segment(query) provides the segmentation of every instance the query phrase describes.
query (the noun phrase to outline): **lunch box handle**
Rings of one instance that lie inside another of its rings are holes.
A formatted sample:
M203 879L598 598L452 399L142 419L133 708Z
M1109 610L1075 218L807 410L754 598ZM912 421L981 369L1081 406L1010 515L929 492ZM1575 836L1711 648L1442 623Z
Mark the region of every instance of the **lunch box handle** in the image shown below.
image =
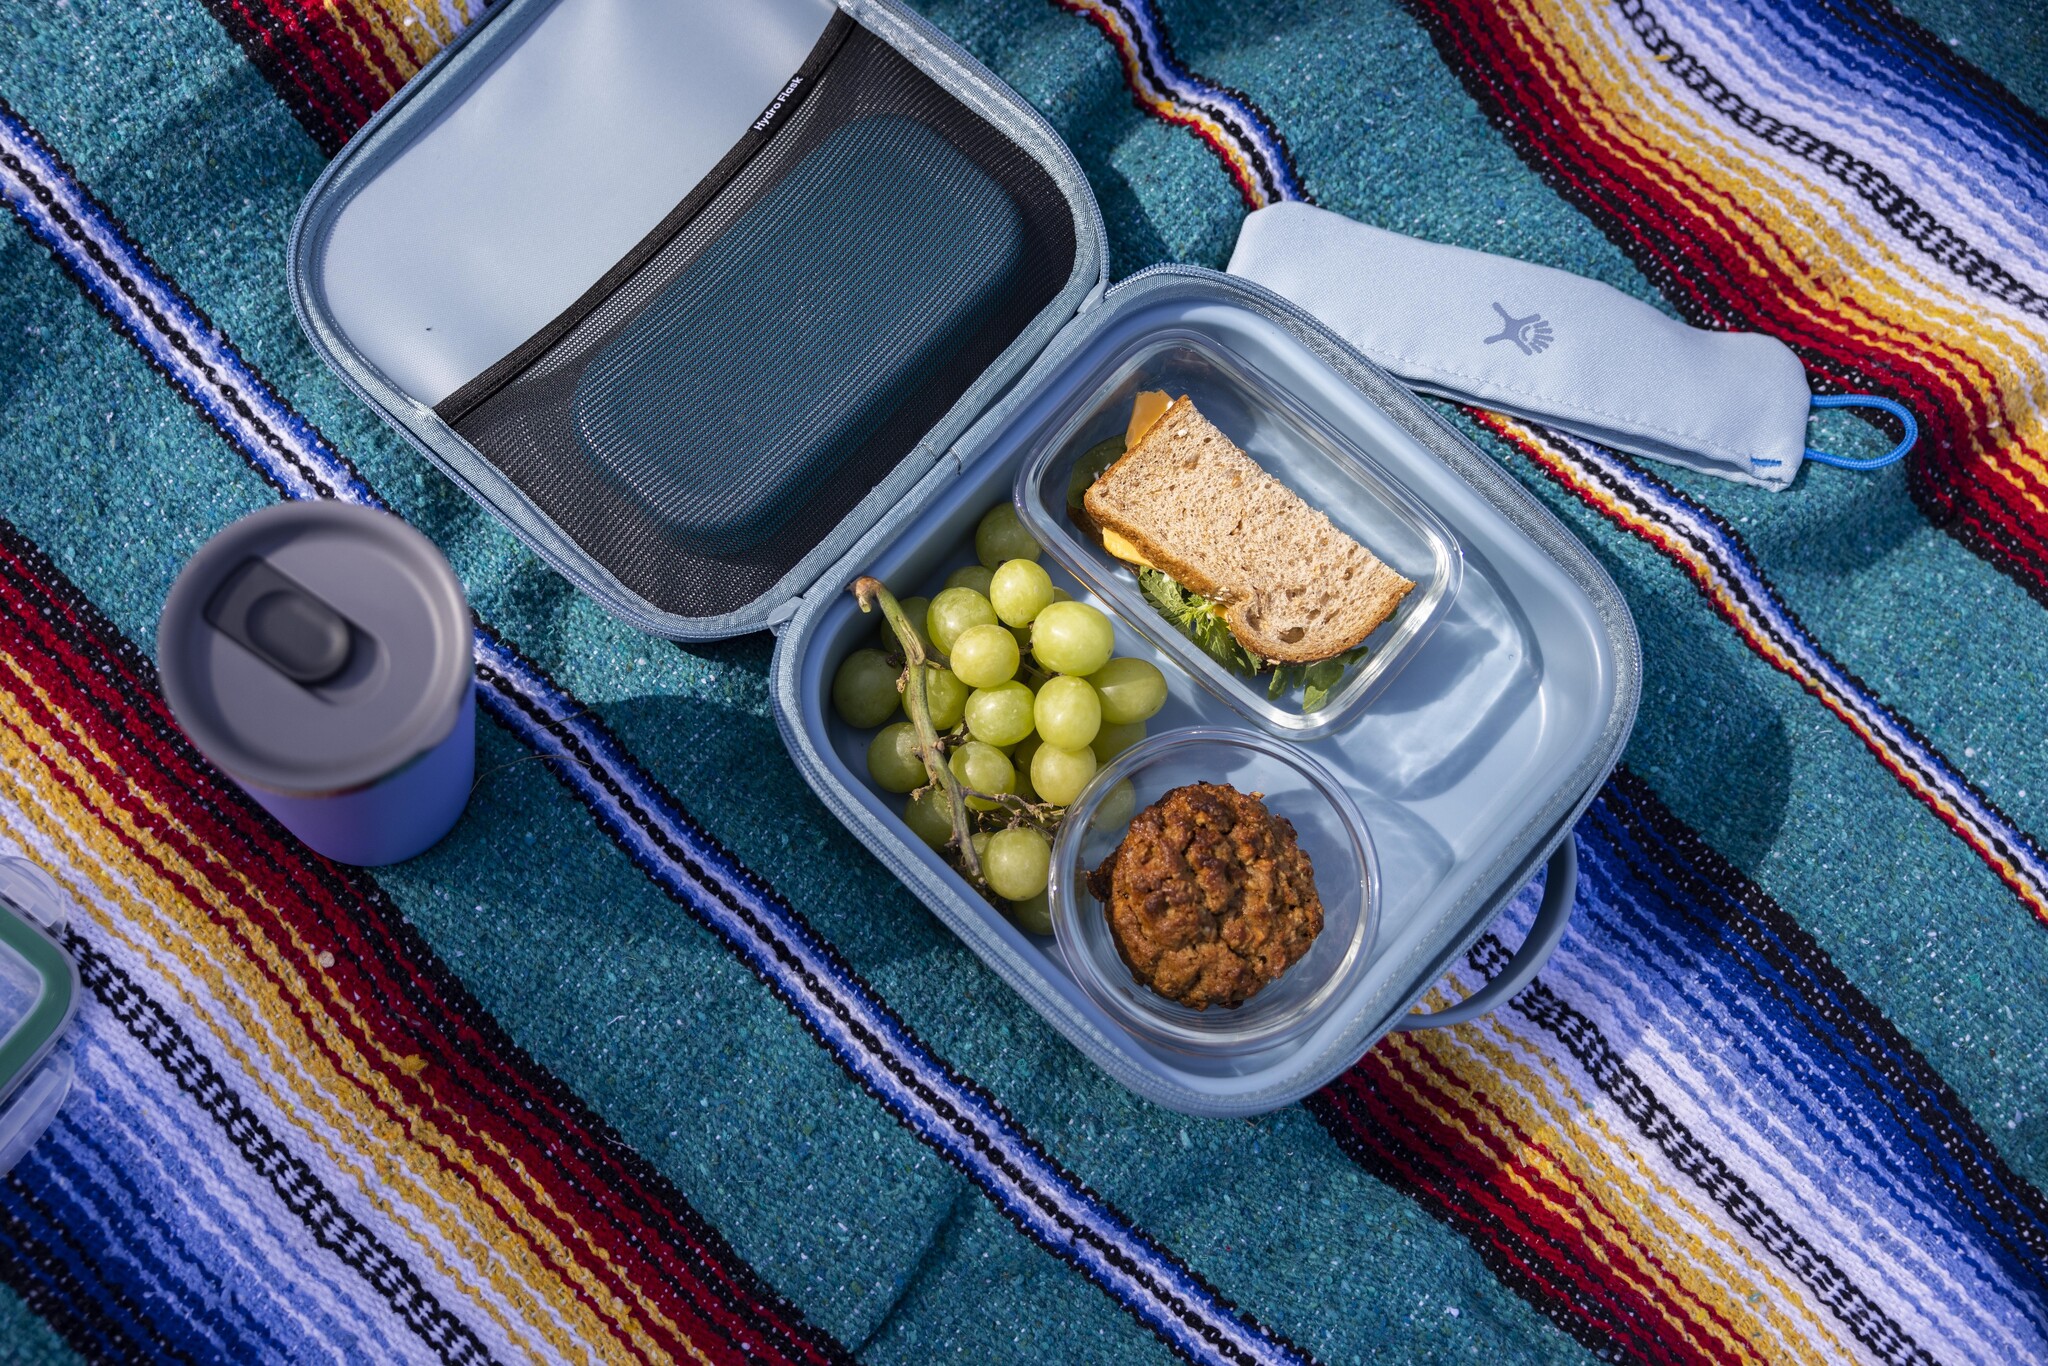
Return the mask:
M1525 941L1506 968L1476 992L1455 1005L1432 1012L1412 1011L1392 1028L1396 1032L1406 1032L1465 1023L1489 1013L1525 988L1542 969L1568 929L1576 898L1578 878L1575 842L1569 834L1549 859L1542 901Z

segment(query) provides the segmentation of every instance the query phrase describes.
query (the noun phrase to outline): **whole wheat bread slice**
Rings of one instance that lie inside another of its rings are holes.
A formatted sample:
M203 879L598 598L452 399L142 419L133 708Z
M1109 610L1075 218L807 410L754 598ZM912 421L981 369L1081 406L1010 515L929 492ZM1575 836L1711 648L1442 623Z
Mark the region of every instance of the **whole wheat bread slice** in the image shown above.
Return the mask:
M1270 661L1299 664L1329 659L1357 645L1383 623L1415 586L1265 471L1181 396L1142 438L1089 487L1084 498L1086 514L1099 526L1116 532L1185 588L1218 602L1230 631L1248 650Z

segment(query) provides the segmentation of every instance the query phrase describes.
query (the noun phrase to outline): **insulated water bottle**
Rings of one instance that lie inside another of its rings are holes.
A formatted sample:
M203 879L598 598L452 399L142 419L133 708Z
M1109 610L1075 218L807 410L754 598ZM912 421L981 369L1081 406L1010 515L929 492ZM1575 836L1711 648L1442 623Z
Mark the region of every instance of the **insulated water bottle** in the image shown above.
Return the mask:
M446 560L424 536L394 516L344 503L278 504L235 522L201 548L174 583L160 618L156 653L165 694L179 723L201 751L305 844L338 862L380 866L426 850L452 827L466 802L475 766L472 625L463 590Z

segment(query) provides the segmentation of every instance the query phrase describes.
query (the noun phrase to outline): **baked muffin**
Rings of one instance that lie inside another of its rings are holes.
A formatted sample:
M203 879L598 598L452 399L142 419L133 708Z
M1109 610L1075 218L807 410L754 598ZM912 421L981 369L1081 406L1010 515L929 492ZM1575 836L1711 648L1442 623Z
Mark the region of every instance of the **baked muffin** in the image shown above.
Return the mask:
M1321 931L1324 917L1310 862L1288 821L1269 812L1257 794L1246 795L1227 785L1201 783L1175 788L1133 818L1119 847L1088 876L1088 887L1104 908L1118 953L1139 982L1166 998L1195 1009L1240 1006L1302 958Z

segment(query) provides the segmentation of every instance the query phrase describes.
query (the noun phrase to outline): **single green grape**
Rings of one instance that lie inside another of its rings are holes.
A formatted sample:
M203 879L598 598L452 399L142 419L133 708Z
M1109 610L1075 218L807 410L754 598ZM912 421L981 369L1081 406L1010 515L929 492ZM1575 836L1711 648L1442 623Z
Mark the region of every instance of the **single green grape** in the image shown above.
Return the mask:
M940 652L949 656L957 638L972 626L997 623L997 619L993 608L982 594L970 588L951 587L944 590L933 599L927 614L927 626L932 642Z
M1046 743L1067 749L1083 749L1091 744L1102 724L1102 709L1099 695L1086 679L1061 675L1048 681L1038 690L1034 705L1034 721L1038 733Z
M965 719L969 732L975 739L992 746L1014 745L1033 732L1033 694L1023 683L1013 680L989 689L977 690L969 696L965 708Z
M900 609L921 643L929 653L930 641L926 622L930 600L922 595L899 600ZM881 650L906 658L907 652L897 638L894 630L885 616L879 626Z
M953 671L934 664L926 664L925 669L927 708L934 728L941 733L951 730L961 723L970 689Z
M1135 787L1127 777L1111 787L1097 807L1090 826L1091 830L1114 831L1127 826L1135 812L1136 806Z
M888 725L877 733L869 746L867 760L870 775L878 786L891 793L908 793L925 784L929 779L917 750L915 729L909 721Z
M1017 559L1004 562L993 574L988 594L1000 620L1010 627L1027 626L1053 599L1053 586L1047 570L1031 560Z
M993 575L988 567L978 564L961 567L950 574L944 584L944 588L963 587L969 588L985 597L989 596Z
M1047 887L1050 859L1050 846L1045 836L1036 829L1023 827L1003 830L994 834L988 842L983 871L989 886L997 895L1013 901L1028 898L1044 892Z
M1009 794L1014 786L1014 768L1009 758L993 745L971 740L952 752L949 763L953 776L965 786L988 796L967 798L967 805L973 810L992 810L1001 804L988 798Z
M1087 679L1100 694L1103 723L1110 725L1120 725L1148 720L1162 708L1167 696L1167 685L1163 673L1149 661L1133 658L1114 658Z
M1147 724L1141 720L1120 725L1103 725L1096 734L1090 747L1099 763L1105 764L1144 738Z
M949 655L953 671L962 683L975 688L993 688L1014 678L1021 661L1018 643L1007 627L1000 625L980 625L969 628L957 638Z
M975 852L977 862L983 869L984 881L986 877L986 857L991 835L986 832L974 832L969 836L969 841Z
M880 725L894 715L901 700L896 684L900 672L879 649L863 648L850 653L836 672L832 687L832 702L841 719L854 728L864 729Z
M1042 610L1032 623L1032 653L1044 667L1055 673L1085 676L1103 668L1110 658L1115 644L1114 630L1108 618L1097 609L1079 602L1055 602Z
M933 849L942 849L952 837L952 831L948 803L943 790L935 784L906 802L903 814L904 822L919 839Z
M1067 806L1073 802L1094 775L1098 766L1095 756L1090 749L1064 749L1045 742L1036 750L1031 761L1031 783L1042 800L1056 806Z
M1055 585L1053 589L1053 602L1070 602L1075 600L1070 592Z
M1034 732L1015 745L1009 753L1016 772L1015 785L1015 794L1029 802L1039 802L1040 798L1030 781L1029 772L1030 763L1037 750L1043 743L1043 739Z
M976 555L980 562L991 570L1011 559L1037 560L1043 550L1024 527L1013 505L1005 501L990 509L982 518L975 533Z
M1034 896L1018 901L1012 901L1009 908L1012 920L1025 933L1040 936L1047 936L1054 934L1047 892L1042 890Z

